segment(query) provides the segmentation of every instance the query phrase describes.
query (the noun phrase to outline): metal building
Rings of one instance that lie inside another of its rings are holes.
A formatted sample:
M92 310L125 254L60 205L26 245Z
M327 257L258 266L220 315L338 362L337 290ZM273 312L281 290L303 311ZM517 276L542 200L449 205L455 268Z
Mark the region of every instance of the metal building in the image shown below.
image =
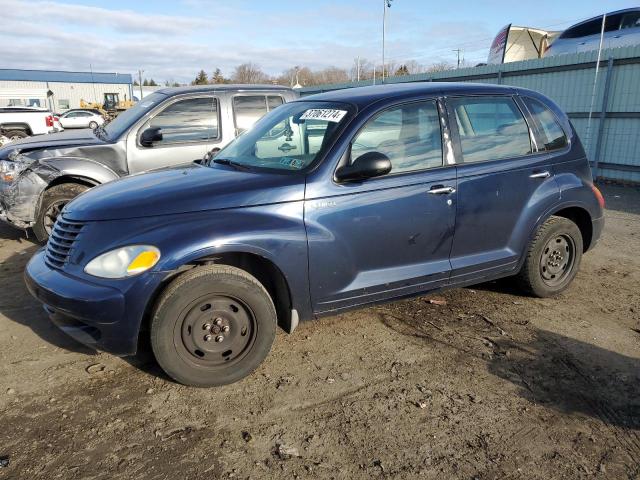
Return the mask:
M118 94L120 100L130 100L132 96L132 76L128 74L89 72L77 72L34 70L0 69L0 107L9 106L35 106L49 109L55 112L63 112L71 108L79 108L82 100L86 102L103 104L105 94Z

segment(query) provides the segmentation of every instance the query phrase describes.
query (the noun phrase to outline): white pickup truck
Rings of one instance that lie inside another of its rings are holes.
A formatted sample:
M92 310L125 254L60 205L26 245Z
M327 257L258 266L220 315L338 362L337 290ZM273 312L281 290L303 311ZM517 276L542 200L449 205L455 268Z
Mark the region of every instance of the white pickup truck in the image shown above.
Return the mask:
M30 136L56 132L62 130L58 120L49 110L35 107L0 107L0 145Z

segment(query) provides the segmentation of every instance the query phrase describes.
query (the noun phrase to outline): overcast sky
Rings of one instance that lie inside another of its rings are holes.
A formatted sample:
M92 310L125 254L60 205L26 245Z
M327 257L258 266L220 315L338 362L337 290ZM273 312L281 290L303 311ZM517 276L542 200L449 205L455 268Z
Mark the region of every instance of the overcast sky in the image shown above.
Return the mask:
M190 81L200 69L211 72L217 67L229 76L234 66L249 61L259 64L267 73L276 74L295 65L319 68L333 65L349 69L356 56L380 62L383 0L288 0L258 1L238 0L225 2L217 0L140 0L80 1L0 0L0 68L46 69L88 71L90 63L95 71L133 73L140 68L145 70L144 76L157 80ZM455 62L455 48L463 49L465 58L471 65L485 60L492 39L500 28L508 23L560 30L578 21L603 12L634 6L626 2L615 0L541 0L520 2L499 0L452 0L446 1L394 0L387 22L387 58L399 62L413 59L425 65L442 61Z

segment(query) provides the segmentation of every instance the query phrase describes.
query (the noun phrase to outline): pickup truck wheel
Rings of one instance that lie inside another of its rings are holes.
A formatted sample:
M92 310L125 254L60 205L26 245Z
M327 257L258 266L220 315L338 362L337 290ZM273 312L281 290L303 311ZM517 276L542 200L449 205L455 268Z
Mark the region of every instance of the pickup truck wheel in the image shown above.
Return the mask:
M14 141L26 138L29 136L25 131L21 130L10 130L3 135L11 141Z
M90 188L84 185L70 183L53 186L45 191L43 195L42 200L33 229L37 239L41 242L46 242L53 228L55 221L65 205L77 196Z
M168 375L182 384L201 387L225 385L239 380L248 375L261 364L268 354L274 341L277 322L276 312L272 299L260 282L243 270L230 266L212 265L195 268L175 279L161 295L154 310L151 322L151 343L153 352L159 364Z
M583 240L580 230L574 222L565 218L552 216L540 226L530 244L524 264L517 277L522 288L528 293L538 297L550 297L558 294L567 288L577 273L581 261L583 249Z

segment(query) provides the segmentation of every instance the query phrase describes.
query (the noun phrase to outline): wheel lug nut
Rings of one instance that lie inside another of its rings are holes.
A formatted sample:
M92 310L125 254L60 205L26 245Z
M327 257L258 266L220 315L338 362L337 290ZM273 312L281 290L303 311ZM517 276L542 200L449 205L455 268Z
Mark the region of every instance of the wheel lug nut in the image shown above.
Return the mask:
M202 326L203 331L204 330L210 330L211 328L211 324L207 323Z
M212 340L212 335L210 334L208 334L204 336L204 340L207 341L207 342ZM217 342L217 339L216 340Z
M219 343L223 341L224 339L225 338L221 335L217 335L219 336L216 336L215 341Z
M223 320L221 319L223 318L216 318L214 322L215 324L219 326L221 325Z
M230 328L229 326L223 326L222 329L223 332L229 332Z

